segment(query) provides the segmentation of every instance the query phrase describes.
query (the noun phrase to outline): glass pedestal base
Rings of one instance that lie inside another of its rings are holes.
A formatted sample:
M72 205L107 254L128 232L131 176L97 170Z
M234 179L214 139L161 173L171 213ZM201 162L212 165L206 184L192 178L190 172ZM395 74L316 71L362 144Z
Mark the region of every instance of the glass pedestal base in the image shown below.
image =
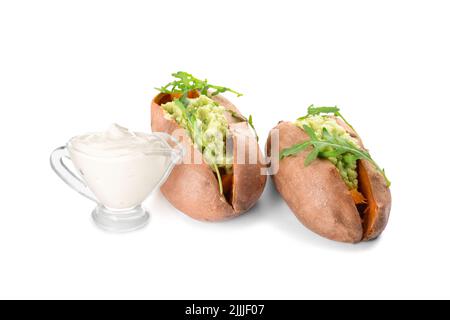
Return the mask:
M98 227L104 230L111 232L116 232L120 233L133 231L141 228L147 225L149 218L149 214L142 206L138 206L134 208L130 209L122 210L115 210L109 209L103 206L99 205L94 210L92 213L93 220Z

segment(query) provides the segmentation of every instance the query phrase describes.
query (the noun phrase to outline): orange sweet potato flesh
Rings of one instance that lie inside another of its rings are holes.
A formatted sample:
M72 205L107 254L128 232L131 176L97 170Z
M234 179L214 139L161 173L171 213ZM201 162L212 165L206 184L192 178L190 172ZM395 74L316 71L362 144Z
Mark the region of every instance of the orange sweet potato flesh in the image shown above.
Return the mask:
M225 197L230 204L231 202L232 197L233 181L233 174L227 174L221 176L223 189L223 194L224 192Z
M352 189L350 192L353 200L356 205L365 204L367 203L367 201L363 194L356 189Z
M364 165L361 161L358 161L358 178L359 188L361 192L366 200L366 205L362 215L363 221L364 239L368 239L376 232L375 227L378 217L378 207L374 196L370 179L367 171Z
M368 173L361 161L358 161L357 172L358 170L358 180L359 190L354 189L350 191L353 200L358 207L362 218L363 230L363 239L366 238L375 233L375 225L378 218L378 207L376 203L372 189L371 183L369 178Z

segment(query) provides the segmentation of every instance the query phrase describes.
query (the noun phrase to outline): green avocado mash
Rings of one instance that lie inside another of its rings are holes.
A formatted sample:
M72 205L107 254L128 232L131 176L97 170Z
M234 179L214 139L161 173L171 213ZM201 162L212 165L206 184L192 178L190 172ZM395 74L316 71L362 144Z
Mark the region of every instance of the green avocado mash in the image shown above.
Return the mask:
M226 109L205 95L201 95L197 98L193 99L187 99L187 105L179 100L172 101L162 105L163 110L165 110L167 116L175 120L178 124L189 132L190 136L200 151L202 152L206 162L216 170L219 168L224 169L227 174L232 170L233 158L231 154L227 155L226 148L226 139L228 135L228 125L224 114Z
M294 123L302 129L305 124L313 129L319 140L324 140L323 136L324 128L327 130L330 135L343 139L356 148L360 149L356 139L353 138L344 128L340 126L334 118L328 116L315 115L299 119ZM344 181L350 190L358 188L357 159L350 153L346 152L338 155L335 157L328 157L326 158L335 165ZM326 149L322 151L327 151Z

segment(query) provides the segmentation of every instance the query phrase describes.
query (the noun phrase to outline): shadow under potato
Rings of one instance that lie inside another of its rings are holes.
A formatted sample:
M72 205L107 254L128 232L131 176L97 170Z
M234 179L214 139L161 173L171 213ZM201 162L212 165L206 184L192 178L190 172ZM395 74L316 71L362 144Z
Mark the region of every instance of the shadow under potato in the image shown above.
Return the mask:
M268 182L262 196L255 206L248 212L236 218L217 222L207 222L195 220L179 211L174 209L170 203L159 192L157 196L152 197L151 203L153 207L160 208L154 213L162 211L165 215L169 210L173 218L181 219L187 223L196 225L201 229L212 229L217 228L235 231L263 224L263 225L272 227L278 231L280 231L293 240L295 245L299 246L306 245L336 250L353 252L358 251L364 251L374 247L378 244L381 239L354 244L336 242L322 237L309 230L301 224L281 197L274 186L272 179L268 179Z
M355 252L369 249L376 246L381 239L355 244L343 243L334 241L321 237L303 226L280 196L275 188L273 183L270 178L260 200L255 207L245 214L237 218L216 223L205 223L217 227L234 229L239 228L244 228L261 224L275 228L294 240L297 246L307 245L329 249ZM272 208L269 210L266 208Z
M347 251L365 250L376 246L380 239L356 244L343 243L330 240L320 236L311 231L301 224L281 197L277 191L271 178L269 180L264 193L259 204L262 207L269 207L273 209L269 210L262 210L256 215L258 216L257 220L262 220L267 221L267 223L282 231L295 240L298 245L305 244L326 248L330 248Z

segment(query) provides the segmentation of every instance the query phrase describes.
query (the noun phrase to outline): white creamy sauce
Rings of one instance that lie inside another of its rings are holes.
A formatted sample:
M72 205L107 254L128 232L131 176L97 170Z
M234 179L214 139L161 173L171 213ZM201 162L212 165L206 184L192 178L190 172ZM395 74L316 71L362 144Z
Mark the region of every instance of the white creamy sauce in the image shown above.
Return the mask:
M76 137L71 140L72 147L82 152L95 156L104 156L111 157L124 155L128 155L134 153L138 154L152 149L153 145L149 141L148 135L141 133L136 133L132 132L127 129L116 124L112 124L106 132L84 134Z
M141 204L159 183L171 162L171 150L164 142L150 135L132 132L114 123L106 132L85 134L72 138L68 145L68 149L73 163L101 204L110 209L129 209Z

